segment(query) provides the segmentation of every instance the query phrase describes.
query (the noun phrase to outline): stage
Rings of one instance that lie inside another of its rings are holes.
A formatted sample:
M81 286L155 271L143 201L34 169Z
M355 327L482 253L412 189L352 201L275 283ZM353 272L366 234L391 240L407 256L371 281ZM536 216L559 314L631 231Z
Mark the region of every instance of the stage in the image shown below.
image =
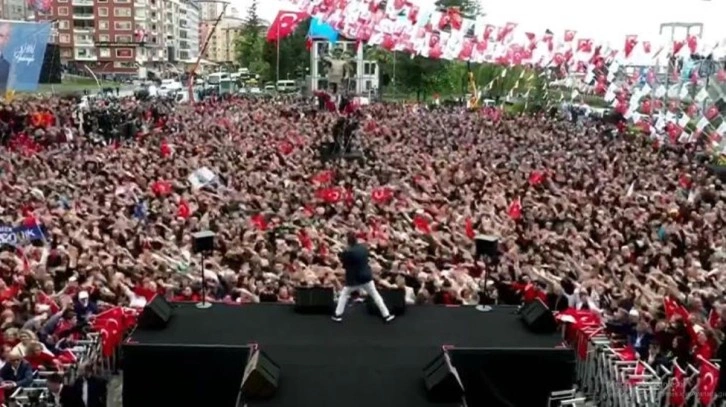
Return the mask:
M450 354L466 388L469 407L486 401L488 406L507 405L519 406L547 396L550 391L570 389L574 379L574 351L560 347L562 340L560 334L540 335L529 333L518 318L513 307L497 307L492 312L482 313L471 307L417 306L408 307L406 314L387 324L367 313L364 304L356 304L348 308L343 323L333 323L327 315L297 315L289 305L261 304L239 306L218 304L207 310L199 310L191 304L178 304L170 324L162 331L135 331L124 348L124 405L131 407L130 401L135 399L135 407L143 407L133 393L140 380L128 379L127 375L152 374L147 365L140 373L141 362L126 361L143 348L154 349L145 355L151 366L164 365L175 379L168 380L184 389L200 381L181 382L201 371L208 375L224 376L225 383L211 380L204 385L215 386L214 392L230 392L223 400L231 400L238 389L242 373L234 373L245 357L246 345L256 343L281 369L279 389L274 399L263 402L249 402L250 406L292 407L305 405L321 407L428 406L421 369L441 352L442 346L452 347ZM198 345L200 360L177 363L169 359L157 360L158 349L183 349ZM166 380L159 378L154 381L160 385ZM232 364L229 368L222 367L223 363Z

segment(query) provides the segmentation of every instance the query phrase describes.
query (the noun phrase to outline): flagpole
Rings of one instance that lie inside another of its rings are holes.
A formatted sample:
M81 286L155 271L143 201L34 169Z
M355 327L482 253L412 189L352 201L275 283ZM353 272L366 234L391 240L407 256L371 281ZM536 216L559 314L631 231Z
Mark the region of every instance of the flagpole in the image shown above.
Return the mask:
M276 79L275 88L277 91L277 84L279 83L280 77L280 23L276 24L277 28L276 29L277 33L276 48Z
M188 91L190 103L194 103L195 100L194 95L193 87L195 79L194 78L201 62L202 57L206 52L210 41L216 29L226 12L226 10L230 3L225 1L215 0L198 0L197 3L222 3L223 7L221 12L215 21L211 29L207 34L206 38L189 75L188 86Z

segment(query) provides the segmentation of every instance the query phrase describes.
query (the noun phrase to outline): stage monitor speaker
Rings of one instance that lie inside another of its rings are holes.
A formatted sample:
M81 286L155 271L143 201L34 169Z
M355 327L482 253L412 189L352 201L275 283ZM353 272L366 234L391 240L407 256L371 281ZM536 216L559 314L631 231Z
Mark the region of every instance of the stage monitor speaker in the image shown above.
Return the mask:
M194 254L213 251L214 243L215 233L211 231L202 231L192 234L192 250Z
M269 358L265 353L258 349L254 349L246 366L241 388L241 398L245 401L263 400L271 398L277 391L280 373L280 367Z
M477 258L488 256L494 258L499 255L499 238L495 236L491 235L478 235L475 239L475 244L476 254Z
M424 381L429 400L436 403L460 403L464 394L464 390L463 385L456 369L452 364L449 356L446 351L442 351L441 354L426 366L423 371Z
M330 287L297 287L295 290L295 303L294 308L296 312L308 314L332 314L334 307L334 290Z
M137 325L139 329L152 330L157 330L165 328L173 314L173 308L171 304L169 304L163 296L157 295L152 298L152 299L144 308L139 316Z
M554 333L557 328L556 320L551 310L547 306L546 304L539 299L538 299L522 306L520 313L522 320L529 330L536 333Z
M394 315L400 316L404 314L406 308L405 295L405 291L402 287L401 289L380 289L379 292L390 312ZM380 311L370 296L366 297L366 304L368 312L373 315L380 315Z

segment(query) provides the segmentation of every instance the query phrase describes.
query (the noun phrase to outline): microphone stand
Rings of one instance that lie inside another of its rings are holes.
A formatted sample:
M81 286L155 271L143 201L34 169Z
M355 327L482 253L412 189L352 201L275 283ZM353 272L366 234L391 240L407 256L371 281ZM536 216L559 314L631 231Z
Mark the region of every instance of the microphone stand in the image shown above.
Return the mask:
M486 266L482 269L482 273L481 277L484 282L484 287L482 291L482 299L484 303L476 306L476 310L483 312L490 312L492 309L492 307L486 303L489 301L487 282L487 278L488 274ZM474 263L480 258L478 255ZM499 259L493 259L496 261Z
M207 294L207 284L206 280L204 260L205 260L205 254L202 250L201 254L201 258L202 262L201 261L202 284L202 290L201 288L202 297L201 301L196 304L197 309L209 309L213 304L206 300Z

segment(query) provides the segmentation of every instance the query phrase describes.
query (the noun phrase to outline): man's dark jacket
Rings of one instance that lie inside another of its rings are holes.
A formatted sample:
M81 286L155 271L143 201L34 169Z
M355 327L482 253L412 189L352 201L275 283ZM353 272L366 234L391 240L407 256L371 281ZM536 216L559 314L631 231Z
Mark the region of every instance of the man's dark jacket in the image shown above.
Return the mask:
M339 255L345 271L346 283L347 286L355 286L365 284L373 280L372 272L369 265L369 251L364 245L356 244L349 247Z
M11 65L4 57L0 57L0 94L4 95L6 93Z

